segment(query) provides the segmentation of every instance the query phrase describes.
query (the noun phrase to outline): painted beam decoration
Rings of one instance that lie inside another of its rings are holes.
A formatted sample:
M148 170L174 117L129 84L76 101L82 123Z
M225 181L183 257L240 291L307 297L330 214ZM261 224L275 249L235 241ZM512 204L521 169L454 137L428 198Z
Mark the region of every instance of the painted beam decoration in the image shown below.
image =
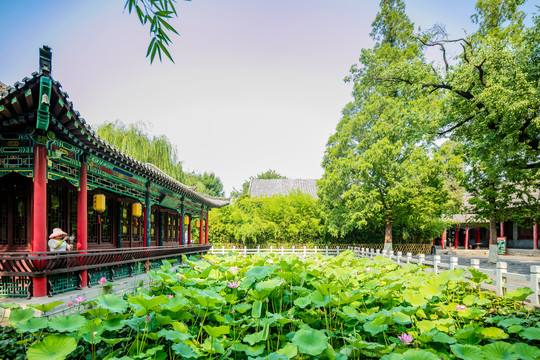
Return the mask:
M17 172L24 176L29 177L33 177L33 151L34 141L32 137L25 133L0 133L0 177L13 172Z

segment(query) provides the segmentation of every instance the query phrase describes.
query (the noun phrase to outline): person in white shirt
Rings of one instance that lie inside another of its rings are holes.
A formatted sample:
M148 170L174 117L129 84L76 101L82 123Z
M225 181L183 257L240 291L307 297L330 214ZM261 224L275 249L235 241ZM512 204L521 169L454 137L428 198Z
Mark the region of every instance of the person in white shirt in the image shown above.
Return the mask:
M54 228L49 238L48 244L50 251L64 251L71 250L73 246L68 242L75 238L73 236L69 237L67 233L65 233L62 229L58 228Z

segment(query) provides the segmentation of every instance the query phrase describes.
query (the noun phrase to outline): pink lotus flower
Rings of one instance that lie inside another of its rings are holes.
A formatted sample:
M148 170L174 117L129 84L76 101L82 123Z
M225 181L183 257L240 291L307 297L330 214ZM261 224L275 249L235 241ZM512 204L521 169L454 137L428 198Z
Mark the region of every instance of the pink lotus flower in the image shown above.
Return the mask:
M97 282L101 285L103 285L107 283L107 279L104 277L103 277Z
M365 269L366 272L371 272L372 270L372 269L368 267L366 268Z
M398 339L404 343L406 345L410 345L413 340L413 336L409 334L405 333L402 333L399 337L398 335Z
M69 307L71 307L73 304L74 303L70 300L68 300L67 305Z
M77 296L79 297L76 297L73 301L78 304L82 303L87 300L86 298L82 296Z
M172 295L170 294L167 296L171 299L175 296Z
M237 266L235 266L229 269L229 271L234 275L236 275L238 273L239 269Z
M227 285L227 287L232 288L238 288L239 284L238 282L234 281L230 282Z
M181 281L182 279L182 275L178 275L178 280Z
M210 265L211 264L214 264L214 261L213 260L209 260Z
M467 309L467 306L463 305L456 305L456 310L459 311Z

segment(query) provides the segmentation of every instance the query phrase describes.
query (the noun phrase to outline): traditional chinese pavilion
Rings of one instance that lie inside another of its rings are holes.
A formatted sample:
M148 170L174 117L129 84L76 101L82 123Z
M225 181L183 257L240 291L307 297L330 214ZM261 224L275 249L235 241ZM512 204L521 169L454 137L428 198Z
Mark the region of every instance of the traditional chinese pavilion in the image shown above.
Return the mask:
M0 83L0 251L0 296L45 296L93 285L102 277L112 280L142 272L160 263L162 259L177 259L184 255L208 251L208 213L210 209L227 205L230 200L202 194L170 177L152 164L145 164L118 150L99 137L73 107L62 87L51 75L51 49L45 46L40 51L40 70L9 87ZM49 235L56 226L76 236L77 251L50 252L47 245Z

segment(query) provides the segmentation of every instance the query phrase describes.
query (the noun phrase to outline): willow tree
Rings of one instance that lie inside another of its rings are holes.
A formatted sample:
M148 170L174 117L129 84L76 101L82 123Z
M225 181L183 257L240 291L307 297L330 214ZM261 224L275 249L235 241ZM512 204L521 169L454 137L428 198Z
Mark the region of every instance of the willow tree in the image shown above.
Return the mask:
M526 218L538 220L538 197L540 160L540 105L538 48L540 41L540 22L537 16L531 28L525 28L523 22L525 14L519 10L525 0L479 0L476 5L476 13L472 18L479 26L478 30L469 36L451 40L438 28L413 37L424 48L436 47L442 49L440 65L423 61L403 61L391 64L378 76L381 84L393 83L403 85L413 92L435 94L442 99L443 109L434 120L438 123L436 133L441 137L449 137L462 144L462 150L468 165L463 184L471 194L472 209L481 218L490 219L490 262L497 262L497 222L511 217L515 220ZM449 43L461 44L462 51L453 62L446 56Z
M182 164L179 158L177 149L165 135L151 137L148 133L143 123L127 125L117 121L98 126L97 132L102 138L122 151L144 163L152 163L170 176L183 183L189 186L195 186L199 192L217 196L223 196L223 186L220 179L213 173L205 173L201 175L194 172L188 173L183 171Z
M352 68L351 79L354 84L354 102L347 105L335 134L330 137L323 162L324 174L319 183L321 203L325 209L329 230L335 235L343 235L371 224L384 223L384 246L388 251L392 249L393 230L394 224L406 224L438 231L443 227L437 222L451 201L448 193L445 189L444 168L448 161L441 161L448 154L425 140L423 136L433 112L439 110L437 97L423 94L419 96L402 84L389 82L385 83L378 81L380 73L391 64L406 61L422 60L419 46L412 41L413 25L405 13L405 6L402 0L382 0L371 34L376 43L373 49L363 49L360 59L360 64Z

